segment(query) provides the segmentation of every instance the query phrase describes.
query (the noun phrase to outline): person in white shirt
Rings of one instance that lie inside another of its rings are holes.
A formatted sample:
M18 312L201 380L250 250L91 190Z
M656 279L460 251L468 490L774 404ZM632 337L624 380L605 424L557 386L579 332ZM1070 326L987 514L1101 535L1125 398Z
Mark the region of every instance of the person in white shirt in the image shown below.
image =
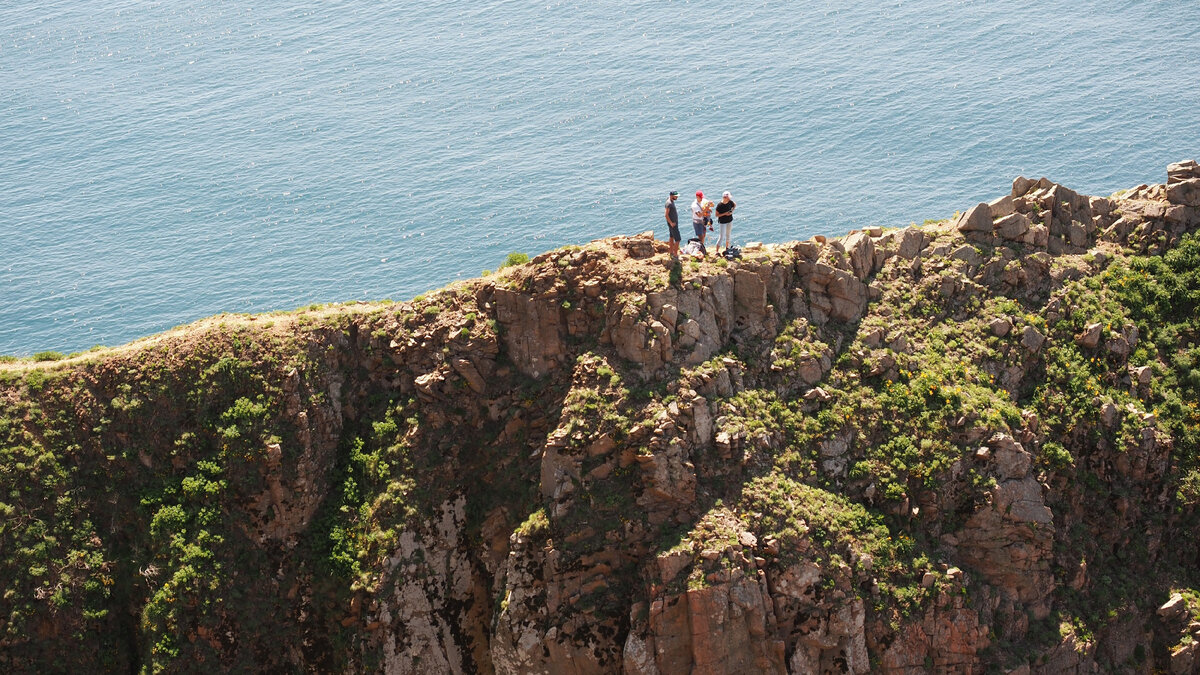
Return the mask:
M698 239L703 248L706 235L706 228L708 215L705 211L703 191L697 191L695 201L691 204L692 222L696 238Z

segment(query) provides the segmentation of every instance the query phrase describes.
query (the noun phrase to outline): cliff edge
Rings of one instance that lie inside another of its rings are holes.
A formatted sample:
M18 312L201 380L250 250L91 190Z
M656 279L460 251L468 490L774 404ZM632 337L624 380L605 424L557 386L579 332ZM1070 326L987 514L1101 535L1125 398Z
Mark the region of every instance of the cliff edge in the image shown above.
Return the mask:
M744 259L670 262L650 233L568 247L404 303L348 306L276 316L220 317L121 348L52 364L0 363L0 668L10 672L148 671L640 673L1200 672L1200 542L1195 523L1200 497L1200 165L1171 164L1167 183L1091 198L1045 179L1015 179L1012 193L941 222L777 245L747 246Z

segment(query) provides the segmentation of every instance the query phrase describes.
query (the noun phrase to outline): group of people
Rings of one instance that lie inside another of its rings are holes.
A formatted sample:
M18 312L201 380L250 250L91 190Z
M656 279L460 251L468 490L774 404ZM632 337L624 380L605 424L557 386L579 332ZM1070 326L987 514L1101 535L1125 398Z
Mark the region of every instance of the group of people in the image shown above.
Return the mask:
M695 200L691 205L692 223L701 254L707 256L707 250L705 245L707 232L713 231L713 218L715 214L717 227L717 239L713 247L717 255L721 254L720 248L723 241L726 252L730 249L733 214L736 204L732 199L730 192L725 191L720 202L715 203L705 199L703 191L696 191ZM669 234L670 255L674 258L679 257L681 237L678 225L678 214L675 204L679 191L671 191L665 206L665 213Z

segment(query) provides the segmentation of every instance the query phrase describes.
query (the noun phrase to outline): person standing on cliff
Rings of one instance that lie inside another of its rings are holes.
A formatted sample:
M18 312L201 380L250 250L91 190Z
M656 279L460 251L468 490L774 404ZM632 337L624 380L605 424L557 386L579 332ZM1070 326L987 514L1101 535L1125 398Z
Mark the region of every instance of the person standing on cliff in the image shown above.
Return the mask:
M722 200L716 205L715 210L717 215L718 227L718 238L715 245L717 255L721 253L720 247L723 240L725 245L725 250L729 250L731 243L731 231L733 216L733 212L737 204L732 200L730 192L725 191L722 196Z
M678 191L670 191L668 200L665 205L665 215L668 227L669 235L669 247L671 258L678 258L681 236L678 227L678 216L675 202L679 195Z
M704 250L707 223L706 219L707 215L704 203L703 191L697 191L695 201L691 204L692 222L696 238L699 240L701 250Z

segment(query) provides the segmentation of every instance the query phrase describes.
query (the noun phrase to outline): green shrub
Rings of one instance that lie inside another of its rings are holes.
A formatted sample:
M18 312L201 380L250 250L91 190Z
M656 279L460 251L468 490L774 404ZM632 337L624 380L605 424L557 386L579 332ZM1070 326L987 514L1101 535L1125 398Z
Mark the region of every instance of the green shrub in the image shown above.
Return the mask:
M56 351L45 351L36 353L32 357L34 361L42 362L49 361L55 361L60 360L66 357L64 353Z
M526 253L520 252L510 252L498 269L502 269L513 266L527 263L530 259Z

